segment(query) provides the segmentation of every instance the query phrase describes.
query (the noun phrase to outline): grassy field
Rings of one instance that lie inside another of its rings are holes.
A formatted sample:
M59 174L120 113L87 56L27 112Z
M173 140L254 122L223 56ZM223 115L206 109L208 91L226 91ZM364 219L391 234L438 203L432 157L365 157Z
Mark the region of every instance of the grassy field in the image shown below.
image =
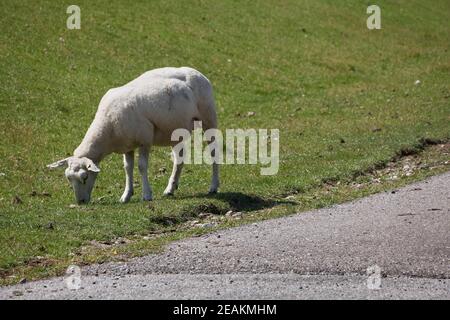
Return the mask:
M66 29L66 1L5 1L0 3L2 13L0 40L0 277L18 280L19 274L32 278L60 272L86 244L155 233L171 228L204 212L221 214L231 209L249 214L272 206L281 196L306 193L328 181L343 181L384 163L402 151L418 149L424 141L450 139L450 3L446 0L435 0L425 4L420 0L377 1L382 11L382 31L366 29L366 1L287 0L281 1L76 1L81 9L81 30ZM280 172L274 176L259 176L259 166L225 165L221 172L222 188L217 196L206 196L210 178L209 166L190 165L184 169L178 194L167 200L161 197L171 170L169 149L155 149L151 157L150 176L155 198L151 205L140 202L136 195L130 204L122 205L118 203L124 184L121 156L113 155L100 164L102 170L93 193L93 203L86 207L69 208L73 198L72 190L60 171L49 172L44 165L71 154L81 141L94 115L100 99L109 88L122 85L147 70L163 66L191 66L205 74L214 84L220 128L280 128ZM325 204L339 201L343 197L336 197Z

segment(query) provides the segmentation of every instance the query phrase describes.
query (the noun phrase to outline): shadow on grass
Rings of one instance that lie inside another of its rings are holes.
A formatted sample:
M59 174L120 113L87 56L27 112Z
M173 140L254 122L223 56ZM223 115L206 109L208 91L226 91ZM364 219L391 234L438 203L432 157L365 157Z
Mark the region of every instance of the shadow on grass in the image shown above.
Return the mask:
M254 195L245 194L240 192L222 192L214 194L202 193L190 196L184 198L195 198L216 199L227 203L230 209L234 211L252 211L264 209L273 207L278 205L287 204L293 204L291 205L298 204L293 201L283 200L265 199L261 197ZM220 212L215 214L221 214Z
M178 199L197 199L201 198L205 200L205 202L201 204L197 204L189 205L180 211L157 213L152 214L149 218L150 223L166 227L171 226L197 218L202 213L207 213L215 215L223 215L229 210L236 212L247 212L265 209L284 204L290 204L294 205L298 203L293 201L281 200L265 199L254 195L250 195L239 192L220 192L222 193L212 194L202 193L181 197L172 198L175 200ZM208 202L208 200L218 200L226 204L225 207L212 202Z

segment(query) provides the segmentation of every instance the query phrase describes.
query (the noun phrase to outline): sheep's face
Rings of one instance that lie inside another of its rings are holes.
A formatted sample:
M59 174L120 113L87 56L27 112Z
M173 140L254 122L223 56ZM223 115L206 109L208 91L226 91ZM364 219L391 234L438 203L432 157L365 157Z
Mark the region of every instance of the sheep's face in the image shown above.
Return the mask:
M85 204L89 203L91 196L92 190L94 186L97 175L100 170L93 162L93 161L85 157L81 158L71 157L66 159L58 161L48 166L50 168L54 168L62 166L67 165L65 172L66 177L71 184L73 188L75 195L76 200L78 204Z
M66 170L65 171L65 175L66 177L72 185L75 195L76 200L78 204L89 203L93 187L98 173L95 171L91 170L90 165L84 162L83 159L75 158L70 161Z

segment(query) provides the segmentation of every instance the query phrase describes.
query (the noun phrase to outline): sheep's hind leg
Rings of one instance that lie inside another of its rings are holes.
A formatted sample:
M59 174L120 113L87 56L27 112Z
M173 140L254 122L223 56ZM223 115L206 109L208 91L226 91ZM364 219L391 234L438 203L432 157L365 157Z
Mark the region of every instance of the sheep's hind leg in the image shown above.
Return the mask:
M214 160L215 158L215 152L219 150L217 147L216 143L215 138L213 138L209 141L213 142L209 144L209 145L211 156L213 160L212 167L212 176L211 185L209 191L210 194L214 194L218 192L218 189L220 185L219 174L219 164Z
M152 199L152 192L148 179L148 168L149 152L149 148L145 147L141 147L139 150L139 154L138 167L141 175L142 181L142 186L143 200L146 201L151 201Z
M126 175L126 183L124 192L120 199L121 203L125 203L129 202L129 201L132 196L134 192L133 187L133 178L134 156L134 151L130 151L130 152L124 154L123 160L124 164L124 167Z
M213 194L218 192L219 184L220 186L219 177L219 166L217 163L213 163L212 166L212 178L211 185L209 191L210 194Z
M178 188L179 180L183 166L180 155L173 149L172 148L173 160L173 168L171 176L170 176L168 184L164 192L164 195L168 196L173 195L174 191ZM184 152L182 148L180 152Z

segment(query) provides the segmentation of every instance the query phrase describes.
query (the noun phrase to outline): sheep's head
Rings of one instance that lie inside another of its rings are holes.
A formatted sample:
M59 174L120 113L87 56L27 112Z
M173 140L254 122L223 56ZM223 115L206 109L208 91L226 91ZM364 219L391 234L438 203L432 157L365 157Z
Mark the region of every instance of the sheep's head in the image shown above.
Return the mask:
M80 158L74 157L68 157L70 158L63 159L49 165L47 167L52 169L55 168L66 166L65 175L66 177L72 185L75 195L76 200L78 204L85 204L89 203L92 191L97 175L100 170L92 160L88 158L84 157Z

